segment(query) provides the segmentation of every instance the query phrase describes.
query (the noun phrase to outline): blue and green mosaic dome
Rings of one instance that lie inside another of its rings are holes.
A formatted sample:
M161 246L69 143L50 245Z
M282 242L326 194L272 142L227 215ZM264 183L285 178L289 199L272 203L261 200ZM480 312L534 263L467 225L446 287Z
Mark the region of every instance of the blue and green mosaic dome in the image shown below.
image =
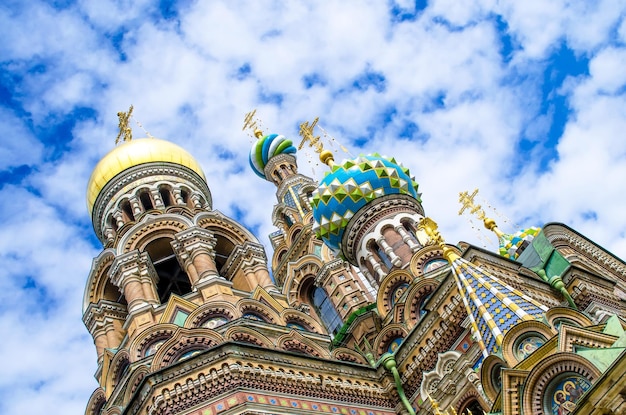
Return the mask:
M260 177L266 179L264 169L268 162L271 158L280 154L295 154L297 150L293 145L292 141L281 135L275 134L271 134L265 136L254 143L251 149L249 157L250 165L255 173Z
M336 252L340 252L343 233L351 218L362 208L370 202L382 196L400 194L409 196L421 202L420 196L417 191L418 185L411 176L408 169L398 164L395 159L382 157L378 154L372 155L361 155L355 159L345 161L332 167L330 172L326 173L318 188L313 193L311 202L313 209L313 215L316 222L314 228L318 237L322 239L328 246Z
M541 228L535 227L529 227L528 229L524 229L512 234L506 234L501 237L499 241L499 254L504 257L516 260L526 247L531 243L534 238L541 230Z

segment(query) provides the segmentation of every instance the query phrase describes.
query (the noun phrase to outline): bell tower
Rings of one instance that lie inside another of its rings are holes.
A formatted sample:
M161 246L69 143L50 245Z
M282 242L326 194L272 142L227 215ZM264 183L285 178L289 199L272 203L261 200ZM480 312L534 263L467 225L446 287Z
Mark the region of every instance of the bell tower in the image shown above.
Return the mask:
M120 113L120 132L117 146L100 160L90 178L87 191L87 205L92 217L93 227L104 248L94 260L86 285L83 306L83 320L94 339L99 365L96 376L107 398L113 394L125 371L135 360L149 356L159 348L158 338L169 338L177 326L184 327L188 317L198 306L213 302L236 303L239 299L232 291L251 292L257 289L277 291L269 274L264 248L251 233L237 222L212 209L212 197L203 172L197 161L186 151L171 142L154 138L133 139L128 123L132 112L132 106L128 113ZM233 318L237 313L224 310L219 318Z

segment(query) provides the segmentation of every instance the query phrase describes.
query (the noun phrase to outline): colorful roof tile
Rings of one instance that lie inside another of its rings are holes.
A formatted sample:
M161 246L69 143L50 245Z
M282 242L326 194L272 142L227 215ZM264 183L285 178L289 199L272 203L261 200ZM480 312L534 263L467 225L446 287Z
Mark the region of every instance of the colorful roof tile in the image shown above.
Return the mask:
M370 202L385 195L402 194L410 196L421 202L418 192L418 184L410 176L409 170L398 164L394 158L387 159L377 154L372 155L362 155L352 160L347 160L333 166L321 182L318 188L312 195L313 214L316 222L314 228L318 236L332 249L336 252L340 251L340 245L344 230L349 221L359 210Z
M547 310L545 306L525 295L521 291L510 286L501 281L496 277L470 262L456 255L452 260L452 267L462 298L471 320L481 336L485 353L492 353L498 350L502 343L503 336L510 328L524 320L530 320L541 319Z
M271 134L265 136L254 143L251 149L249 157L250 165L255 173L260 177L266 179L264 169L270 159L280 154L295 154L297 151L291 140L287 139L285 136L276 134Z
M504 257L516 260L526 247L531 243L534 238L541 230L541 228L535 227L529 227L531 228L521 230L511 235L507 234L502 235L499 239L499 254Z

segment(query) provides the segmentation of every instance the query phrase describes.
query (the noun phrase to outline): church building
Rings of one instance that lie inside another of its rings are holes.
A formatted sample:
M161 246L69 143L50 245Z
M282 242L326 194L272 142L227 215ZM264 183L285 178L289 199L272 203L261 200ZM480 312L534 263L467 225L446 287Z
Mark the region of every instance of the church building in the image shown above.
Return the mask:
M549 415L626 414L626 262L562 223L551 223L506 235L473 199L477 192L460 194L461 210L471 211L499 238L500 250L495 253L465 242L449 243L436 226L447 219L424 211L417 181L398 160L371 153L339 162L316 135L317 121L301 124L299 149L287 136L262 133L250 113L245 122L256 137L248 158L256 176L275 185L276 203L270 215L277 230L270 235L271 258L259 238L234 219L212 208L211 184L192 153L164 139L132 137L126 113L121 115L120 143L97 164L88 183L87 202L96 235L103 245L87 277L83 303L83 320L94 341L98 364L95 376L99 384L86 405L85 415L193 415L322 414L377 415L454 414ZM304 149L315 152L328 168L319 182L298 172L296 154Z

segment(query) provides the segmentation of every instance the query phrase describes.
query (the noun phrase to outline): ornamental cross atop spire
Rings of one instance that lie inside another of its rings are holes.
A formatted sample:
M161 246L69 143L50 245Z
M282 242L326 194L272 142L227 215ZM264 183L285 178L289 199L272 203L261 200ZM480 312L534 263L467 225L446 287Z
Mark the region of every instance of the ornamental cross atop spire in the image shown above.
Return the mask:
M126 142L132 140L132 130L129 125L130 120L132 116L133 108L133 104L129 108L128 112L123 112L121 111L117 113L118 119L119 117L119 122L118 126L119 130L118 134L116 138L115 144L119 143L121 138Z
M311 124L307 121L300 125L299 135L303 138L297 149L301 150L306 142L309 141L309 146L314 148L314 151L319 154L324 150L323 145L320 141L320 136L315 136L313 132L315 127L320 119L317 116Z
M324 147L320 140L320 136L315 136L313 132L315 127L319 121L319 117L316 117L311 124L307 121L300 125L299 135L303 138L298 147L299 151L303 148L305 143L308 141L310 147L313 147L315 152L319 154L320 160L332 168L334 165L334 157L331 151L324 149Z
M256 109L255 109L245 115L242 131L246 131L244 130L249 129L254 132L253 133L256 138L259 139L263 137L263 132L258 126L258 119L255 118L256 113Z
M462 206L458 214L462 215L465 210L468 209L470 210L470 213L475 214L480 220L484 220L485 216L485 213L481 205L475 204L474 197L478 194L478 189L475 189L470 196L467 191L459 192L459 201Z

